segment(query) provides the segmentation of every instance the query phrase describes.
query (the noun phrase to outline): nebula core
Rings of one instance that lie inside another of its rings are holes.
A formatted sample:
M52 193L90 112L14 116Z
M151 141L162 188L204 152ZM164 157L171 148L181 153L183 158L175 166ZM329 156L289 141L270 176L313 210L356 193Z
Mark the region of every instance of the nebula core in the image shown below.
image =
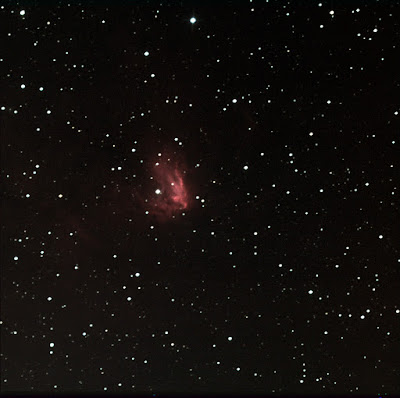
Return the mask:
M153 178L156 187L149 201L150 207L149 212L161 220L167 220L175 217L176 214L189 208L189 194L184 179L184 173L178 162L172 161L170 157L165 158L161 157L154 164L152 168L153 174Z

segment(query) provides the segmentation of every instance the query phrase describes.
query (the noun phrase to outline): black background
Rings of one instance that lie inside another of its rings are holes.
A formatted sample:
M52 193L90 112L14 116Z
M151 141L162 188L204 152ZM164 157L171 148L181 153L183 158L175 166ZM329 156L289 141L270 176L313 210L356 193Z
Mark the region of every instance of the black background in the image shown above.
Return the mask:
M244 2L106 2L0 3L1 225L1 391L264 393L377 393L400 393L399 232L400 9L398 1ZM144 214L155 190L151 168L160 153L169 153L177 162L191 200L188 210L167 220Z

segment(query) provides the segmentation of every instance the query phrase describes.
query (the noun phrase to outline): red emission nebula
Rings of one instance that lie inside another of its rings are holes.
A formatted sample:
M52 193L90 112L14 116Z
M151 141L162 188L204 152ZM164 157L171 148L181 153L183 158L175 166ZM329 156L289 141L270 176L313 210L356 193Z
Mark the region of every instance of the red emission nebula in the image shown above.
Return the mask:
M161 156L152 166L153 175L153 179L155 183L155 189L150 195L148 202L149 208L149 213L155 216L161 221L165 221L174 217L177 213L188 210L190 204L188 190L184 180L184 176L177 162L174 162L168 157Z

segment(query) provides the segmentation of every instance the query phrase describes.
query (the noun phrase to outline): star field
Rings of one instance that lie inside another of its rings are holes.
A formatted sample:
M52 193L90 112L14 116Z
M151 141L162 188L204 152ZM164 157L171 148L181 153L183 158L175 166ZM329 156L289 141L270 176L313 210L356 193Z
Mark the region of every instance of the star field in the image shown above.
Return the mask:
M399 1L339 2L254 1L218 2L0 2L1 52L0 56L1 208L1 372L1 392L265 394L400 394L400 237L399 222L400 154Z

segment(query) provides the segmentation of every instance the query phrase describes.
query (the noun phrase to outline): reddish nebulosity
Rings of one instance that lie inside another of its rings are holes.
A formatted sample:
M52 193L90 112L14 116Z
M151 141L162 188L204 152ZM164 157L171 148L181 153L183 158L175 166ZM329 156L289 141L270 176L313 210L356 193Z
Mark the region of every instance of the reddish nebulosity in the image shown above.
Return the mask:
M155 183L155 189L151 195L149 212L154 215L163 220L173 218L178 213L188 209L189 205L188 192L185 184L183 172L177 163L168 158L164 159L161 157L154 163L153 170L153 176Z

